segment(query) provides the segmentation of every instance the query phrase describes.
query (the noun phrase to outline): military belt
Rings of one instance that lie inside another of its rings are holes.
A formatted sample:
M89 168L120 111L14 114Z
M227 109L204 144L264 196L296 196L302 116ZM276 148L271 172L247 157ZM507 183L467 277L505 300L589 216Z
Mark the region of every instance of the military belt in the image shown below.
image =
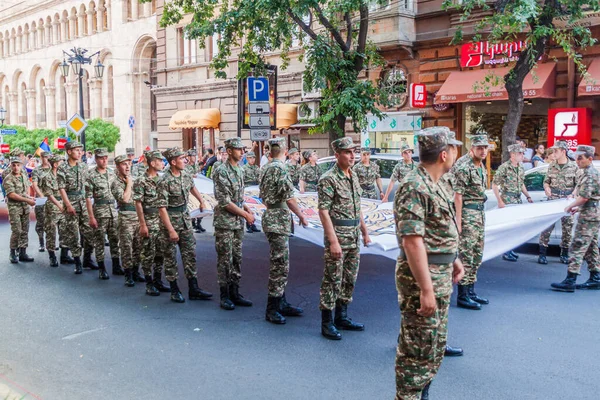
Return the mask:
M373 184L369 185L361 185L361 187L363 190L367 190L368 191L373 190L375 189L375 185L371 185Z
M67 196L71 199L72 198L77 198L75 197L83 196L84 192L82 191L66 191Z
M114 204L114 200L106 199L101 199L97 200L94 200L94 204L97 205L112 205Z
M331 218L331 220L334 226L344 226L355 227L359 225L360 221L359 219L343 219Z
M135 206L128 204L120 204L119 207L119 211L127 212L130 211L135 212L136 210Z
M181 205L183 206L171 207L167 207L167 211L170 213L183 212L187 211L187 205Z
M280 203L266 204L266 208L269 209L287 209L288 207L286 202L278 202Z
M560 190L552 188L550 192L554 195L561 196L568 196L572 194L573 192L573 190Z
M258 182L256 181L248 181L250 182L245 182L246 185L258 185Z
M484 203L468 203L470 204L465 204L464 203L463 208L468 209L480 211L482 211L486 208L485 207Z
M506 191L502 193L507 196L511 196L515 197L520 196L520 193L518 192L510 192Z
M582 208L590 208L598 206L599 202L595 200L589 200L580 207Z
M428 264L441 265L451 264L455 261L457 257L457 253L427 253L428 260ZM399 257L400 259L406 261L407 259L405 252L401 248Z
M306 184L310 184L314 185L318 184L318 181L305 181Z
M158 209L159 208L143 208L143 212L148 215L157 214L159 212Z

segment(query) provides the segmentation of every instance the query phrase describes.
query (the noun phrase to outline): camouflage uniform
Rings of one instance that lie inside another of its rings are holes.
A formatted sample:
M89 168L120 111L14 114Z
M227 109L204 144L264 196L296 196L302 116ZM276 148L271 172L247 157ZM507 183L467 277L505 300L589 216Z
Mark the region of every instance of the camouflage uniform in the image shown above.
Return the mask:
M421 165L406 176L394 199L394 215L396 223L396 233L401 252L396 265L396 284L401 312L401 324L396 357L396 400L421 400L421 393L436 375L442 361L446 345L447 333L448 312L452 290L453 259L457 252L459 239L449 195L443 185L435 184L428 173ZM418 314L421 291L407 261L402 244L402 237L409 235L417 235L422 237L429 257L429 268L438 308L431 317L424 317ZM456 144L461 142L450 141L447 134L442 130L430 128L434 134L418 135L420 147L441 145L445 143ZM434 263L433 256L440 258Z
M15 175L11 172L10 174L6 174L3 180L3 184L6 195L6 200L8 208L8 213L11 230L10 245L10 250L24 249L28 247L29 220L30 212L30 205L24 202L11 200L8 196L12 193L29 198L29 189L31 185L26 172L22 170L19 176ZM11 158L11 163L22 163L18 157Z
M214 174L215 175L217 168L224 164L223 163L222 161L216 161L212 166L210 176L212 180L213 178Z
M391 175L391 181L397 181L399 184L403 180L405 176L416 168L415 162L406 163L402 160L396 164Z
M256 165L247 164L242 167L244 175L244 183L245 187L250 186L259 185L259 177L261 174L261 169Z
M288 169L288 173L290 177L295 188L297 189L299 188L300 172L300 165L299 163L293 164L289 161L285 164ZM293 148L289 150L288 155L291 156L299 151L295 148Z
M315 192L318 190L317 186L319 179L321 175L321 171L318 165L312 166L309 162L300 168L300 180L305 181L305 192Z
M45 223L44 225L46 236L46 245L50 252L56 248L56 243L57 227L59 232L60 247L63 247L64 225L64 216L60 209L48 198L44 206ZM39 188L46 197L53 196L62 205L62 199L59 192L57 179L51 168L49 173L45 174L40 180L38 184ZM54 159L59 159L56 155Z
M378 165L372 162L368 166L360 162L354 165L353 170L358 178L360 187L362 188L362 197L370 199L378 200L379 196L377 195L376 180L381 178L380 169Z
M35 229L38 236L39 237L40 247L43 247L44 243L45 210L45 205L36 205L34 209L36 220L36 224ZM39 189L40 182L44 177L51 172L51 167L46 168L39 166L33 170L31 176L32 183L37 184ZM46 152L42 156L48 157L50 154ZM54 251L54 248L48 247L49 251Z
M501 192L501 199L506 204L522 204L521 196L522 188L524 181L524 169L520 162L516 167L512 165L510 160L509 160L500 165L493 178L493 183L497 185Z
M132 169L131 174L134 179L136 179L144 176L145 172L148 170L148 166L142 162L138 162L136 165L132 166Z

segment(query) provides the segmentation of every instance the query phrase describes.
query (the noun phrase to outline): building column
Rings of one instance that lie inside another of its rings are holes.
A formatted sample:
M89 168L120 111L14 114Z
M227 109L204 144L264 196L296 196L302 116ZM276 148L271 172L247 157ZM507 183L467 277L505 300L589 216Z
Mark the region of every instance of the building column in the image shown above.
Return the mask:
M104 3L106 4L107 20L107 29L110 30L111 30L112 26L112 2L108 4Z
M91 109L89 119L97 118L102 118L102 80L97 78L93 78L89 80L90 101L90 105Z
M86 12L87 14L87 22L88 28L87 35L90 36L96 33L93 29L94 14L94 10L92 9L91 9Z
M78 33L76 29L76 22L77 16L75 15L71 15L69 18L70 30L70 34L71 38L76 38L78 37Z
M31 51L34 51L36 48L37 50L37 34L36 30L31 30L29 33L29 47Z
M16 36L15 43L16 41L16 47L14 55L15 54L21 54L22 50L22 33L18 33Z
M60 21L60 29L62 42L65 42L69 40L67 33L67 29L68 19L67 19L63 17Z
M152 14L152 4L149 2L143 4L144 17L150 17Z
M56 92L56 88L53 86L45 86L44 89L44 93L46 100L46 128L52 130L57 128L56 123L56 119L57 115L56 110L56 98L55 96Z
M107 8L100 6L97 7L96 20L97 28L96 32L99 33L103 32L104 28L103 26L104 24L104 12Z
M138 7L139 3L138 0L130 0L131 14L131 19L135 21L136 20L139 18L139 14L138 12L139 8Z
M15 55L17 46L16 48L17 39L16 34L15 35L11 35L10 39L11 43L10 47L11 53L9 54L14 55Z
M52 46L53 42L52 44L51 28L51 24L48 24L47 21L44 25L45 31L45 41L46 47L48 47Z
M4 53L5 57L7 57L11 55L10 50L10 38L9 36L5 38L4 39Z
M85 16L86 15L79 12L77 13L78 21L78 37L82 38L81 37L85 36L84 30L85 24Z
M65 85L66 92L67 112L66 119L69 120L74 114L79 112L78 107L78 84L76 80L72 82L67 82Z
M40 49L44 47L44 29L43 25L41 25L37 27L37 41L36 45L37 49Z
M52 31L53 43L56 44L63 42L61 41L63 40L59 40L59 26L60 22L55 20L55 21L52 22Z
M36 106L36 89L25 89L25 94L27 106L27 124L26 122L27 129L35 129L37 125L36 117L37 113Z
M19 124L18 123L18 95L19 95L17 91L8 92L9 105L10 109L10 124L15 125Z

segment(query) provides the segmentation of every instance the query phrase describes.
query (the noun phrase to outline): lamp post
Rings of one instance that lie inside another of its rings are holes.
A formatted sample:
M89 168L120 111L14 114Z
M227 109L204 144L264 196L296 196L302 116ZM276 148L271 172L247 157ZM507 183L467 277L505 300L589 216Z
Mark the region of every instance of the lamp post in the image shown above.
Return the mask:
M0 107L0 127L1 129L4 125L5 120L7 111L2 107ZM4 135L2 134L0 134L0 144L3 144L3 139Z
M100 62L99 51L89 56L85 56L88 50L79 47L75 47L68 52L63 51L65 58L60 66L63 75L66 79L68 76L70 67L72 67L74 72L78 77L79 83L79 113L82 118L85 119L84 110L83 87L83 66L87 64L92 64L92 58L97 55L97 62L94 67L96 78L100 79L103 77L104 65ZM81 134L81 142L83 146L83 159L85 162L86 154L85 130Z

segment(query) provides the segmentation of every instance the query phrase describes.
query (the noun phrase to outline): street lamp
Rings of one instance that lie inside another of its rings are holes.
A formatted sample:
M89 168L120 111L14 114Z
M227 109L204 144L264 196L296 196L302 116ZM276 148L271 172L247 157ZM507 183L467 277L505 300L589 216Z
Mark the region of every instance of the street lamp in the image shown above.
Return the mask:
M92 57L97 56L97 62L94 67L96 78L100 79L103 77L104 69L104 65L100 62L99 51L89 56L85 56L88 51L89 50L78 47L72 49L68 52L62 51L66 58L60 65L62 73L66 80L67 76L68 78L70 66L73 68L73 72L78 76L79 84L79 100L80 116L85 119L84 111L83 90L83 66L86 64L92 64ZM83 160L85 161L86 154L85 131L81 132L81 142L83 146Z
M0 127L2 127L4 126L4 122L6 118L6 115L7 111L2 107L0 107Z

